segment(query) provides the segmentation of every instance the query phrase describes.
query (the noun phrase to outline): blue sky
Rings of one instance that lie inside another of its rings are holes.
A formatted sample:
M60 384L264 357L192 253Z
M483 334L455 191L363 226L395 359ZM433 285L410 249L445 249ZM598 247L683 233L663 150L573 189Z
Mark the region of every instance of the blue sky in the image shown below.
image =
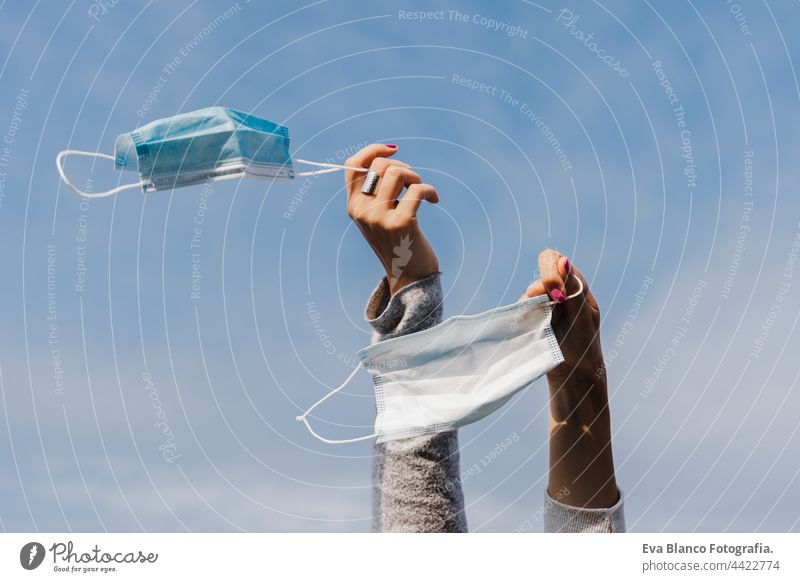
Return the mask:
M296 157L341 160L366 142L389 142L440 191L441 205L423 207L420 220L442 264L446 314L475 313L514 301L535 275L536 254L547 246L561 250L586 274L603 312L603 340L609 371L616 462L630 529L640 531L782 531L798 529L797 411L800 208L796 195L798 147L797 8L775 3L627 3L624 8L593 2L422 3L240 2L0 3L0 240L5 250L0 298L0 376L2 380L0 526L6 530L146 531L368 531L370 526L370 444L333 447L315 442L293 417L350 374L354 353L370 341L362 307L381 274L379 264L345 214L341 174L286 184L244 180L147 195L134 191L86 204L59 183L53 160L61 148L110 151L116 136L151 120L216 104L248 111L289 126ZM473 531L539 530L546 470L547 392L539 381L497 414L461 431L462 461L470 527ZM367 374L319 412L318 429L336 439L367 434L374 414ZM104 164L77 160L67 166L76 183L100 190L130 179ZM496 446L510 438L514 443L493 456ZM408 13L436 11L423 21ZM192 248L196 219L202 231Z

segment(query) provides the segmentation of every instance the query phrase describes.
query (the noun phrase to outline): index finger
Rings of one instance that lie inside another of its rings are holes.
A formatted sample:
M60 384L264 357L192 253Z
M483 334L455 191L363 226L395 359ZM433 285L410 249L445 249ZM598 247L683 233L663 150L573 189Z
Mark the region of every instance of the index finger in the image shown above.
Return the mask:
M358 167L369 168L374 160L379 157L390 157L396 153L397 147L393 145L379 144L372 144L365 147L360 150L346 161L345 165L351 167ZM356 184L357 181L364 178L365 173L347 169L345 173L345 178L346 182L351 189L357 186L360 188L360 183Z
M538 261L541 281L549 296L558 303L564 302L566 296L566 290L565 281L567 277L567 266L569 264L565 256L551 249L546 249L539 254Z
M584 295L592 306L596 306L596 302L591 292L587 281L582 272L572 265L565 256L559 262L559 277L561 277L561 271L565 272L563 278L567 297L578 291L582 287ZM543 279L537 279L531 283L519 300L522 300L539 295L550 294L549 288Z
M589 287L588 282L582 272L572 265L567 261L568 278L566 284L568 295L574 293L580 289L581 285L577 283L579 278L583 289L583 295L588 302L590 306L596 310L598 309L597 303Z

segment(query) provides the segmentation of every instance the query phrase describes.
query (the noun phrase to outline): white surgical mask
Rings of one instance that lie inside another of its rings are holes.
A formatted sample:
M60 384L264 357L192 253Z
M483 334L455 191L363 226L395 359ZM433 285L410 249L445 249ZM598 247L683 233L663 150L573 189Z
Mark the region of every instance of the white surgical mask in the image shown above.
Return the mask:
M562 362L563 357L550 324L554 302L545 294L515 304L497 308L477 315L453 317L429 329L379 342L358 352L363 367L371 374L375 389L377 413L374 434L351 439L335 440L323 438L314 431L308 421L308 415L322 403L345 387L355 377L358 367L345 382L322 398L296 420L304 422L310 433L323 442L334 444L356 442L376 437L378 442L448 431L478 421L501 407L517 393ZM578 297L584 289L579 279L580 289L566 299Z

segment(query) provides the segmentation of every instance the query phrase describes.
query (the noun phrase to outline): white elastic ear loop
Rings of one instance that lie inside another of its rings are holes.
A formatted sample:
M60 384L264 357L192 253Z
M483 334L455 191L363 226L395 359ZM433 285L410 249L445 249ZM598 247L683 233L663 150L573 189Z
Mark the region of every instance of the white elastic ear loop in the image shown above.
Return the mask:
M64 184L81 197L89 199L103 198L130 189L142 187L143 183L142 181L135 183L123 185L104 192L94 193L89 193L81 190L71 183L65 174L62 161L64 157L71 155L75 155L87 157L94 157L106 159L113 161L116 159L113 156L98 152L90 152L78 150L65 150L58 153L56 159L56 163L59 174Z
M579 289L575 292L566 297L561 303L566 301L577 297L582 294L584 290L584 286L582 281L580 277L575 277L579 285ZM554 305L560 304L555 301L550 301L549 304Z
M337 440L326 439L315 432L307 420L307 416L316 408L336 393L340 391L351 382L360 369L360 364L341 385L327 394L310 407L304 414L296 417L296 420L303 422L310 433L320 441L330 444L344 444L362 441L371 439L377 436L377 432L366 436L349 439Z
M306 176L317 175L334 172L340 170L348 170L364 172L369 171L369 168L353 167L330 163L314 162L301 159L294 159L294 162L314 166L325 168L326 169L301 172L296 172L295 176Z

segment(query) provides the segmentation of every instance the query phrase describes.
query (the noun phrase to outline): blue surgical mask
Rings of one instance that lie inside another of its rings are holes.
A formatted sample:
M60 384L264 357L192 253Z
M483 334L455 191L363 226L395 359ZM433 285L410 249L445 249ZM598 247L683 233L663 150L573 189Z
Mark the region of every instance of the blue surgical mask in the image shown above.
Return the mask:
M140 187L147 193L206 182L247 177L272 180L279 179L289 180L296 177L328 172L346 168L336 164L312 162L298 159L294 161L327 169L295 173L289 150L289 135L287 127L257 116L226 107L211 107L154 121L117 137L113 156L105 153L68 150L60 152L56 159L58 171L64 183L77 194L87 198L98 198L112 195L125 190ZM138 171L140 182L122 185L104 192L90 193L78 189L67 179L63 167L63 158L69 155L76 155L113 160L117 170ZM364 168L350 168L365 172Z

